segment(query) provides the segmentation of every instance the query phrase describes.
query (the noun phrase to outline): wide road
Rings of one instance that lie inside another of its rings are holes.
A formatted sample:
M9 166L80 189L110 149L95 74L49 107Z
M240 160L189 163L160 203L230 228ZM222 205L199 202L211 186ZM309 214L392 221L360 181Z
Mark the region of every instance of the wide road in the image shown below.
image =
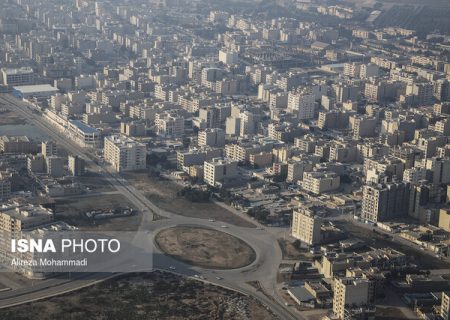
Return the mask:
M150 236L154 236L157 232L168 227L183 225L193 225L213 228L230 234L246 241L256 251L256 260L250 265L243 268L231 270L211 270L191 266L175 260L159 251L155 245L154 249L154 267L167 270L172 265L177 273L188 276L200 275L206 278L210 282L230 288L255 297L270 308L281 319L305 319L295 308L288 308L284 306L284 301L278 294L276 277L282 256L276 237L271 232L255 228L243 228L220 222L215 222L202 219L185 217L160 209L119 174L106 167L96 164L93 155L86 149L81 147L55 127L39 114L33 112L32 106L9 95L2 94L0 98L0 103L13 108L39 129L65 148L68 152L82 156L90 170L94 170L101 174L114 186L117 191L124 196L134 205L143 212L143 216L139 231L148 231ZM96 275L91 275L87 278L64 281L59 284L57 280L50 286L23 288L23 293L19 295L9 292L0 293L0 308L32 301L40 297L47 297L67 292L87 285L106 278L108 274ZM263 290L258 290L247 283L251 281L258 281ZM153 221L153 213L169 219Z

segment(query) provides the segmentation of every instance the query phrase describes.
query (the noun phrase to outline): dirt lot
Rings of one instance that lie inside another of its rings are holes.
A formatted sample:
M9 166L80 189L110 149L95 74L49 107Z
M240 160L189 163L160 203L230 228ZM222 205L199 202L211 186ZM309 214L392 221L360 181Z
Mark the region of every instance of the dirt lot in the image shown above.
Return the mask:
M416 318L411 318L407 316L405 316L403 312L398 308L392 307L377 307L376 312L376 319L385 320L391 320L412 319L418 319Z
M0 126L3 125L22 125L27 123L25 119L24 118L9 110L5 109L0 106Z
M105 192L115 190L113 186L103 177L99 174L94 172L88 171L85 175L78 177L76 177L77 182L78 182L89 188L91 191L96 192Z
M305 249L299 249L294 246L292 241L287 240L283 239L278 239L278 242L283 254L283 259L290 260L312 260L312 255Z
M189 201L184 198L177 195L177 191L182 188L170 180L154 177L148 177L146 172L125 173L124 177L130 181L136 188L142 192L153 202L159 207L165 210L184 216L209 219L215 219L219 221L226 222L234 225L246 227L254 227L254 225L231 212L211 202L201 203L194 203Z
M95 220L87 218L84 213L96 209L112 209L128 207L134 208L126 199L126 198L119 194L111 194L99 196L58 200L56 204L56 218L78 227L84 230L99 230L97 229L112 231L132 231L137 230L142 218L141 214L138 212L134 215L126 217L120 217L105 219L99 219Z
M256 256L254 250L243 241L226 233L210 229L198 227L173 227L162 231L156 235L155 240L162 251L178 259L190 264L206 268L227 269L231 269L243 267L254 261Z
M264 320L275 319L277 318L256 300L229 290L167 273L155 272L154 273L127 275L120 278L110 280L76 292L45 300L0 311L0 319L31 320L69 319L74 320L98 320L102 319L114 320L125 319L130 320L157 319L162 320L166 319L175 320L181 319L192 320L201 319L220 320L241 320L245 319Z

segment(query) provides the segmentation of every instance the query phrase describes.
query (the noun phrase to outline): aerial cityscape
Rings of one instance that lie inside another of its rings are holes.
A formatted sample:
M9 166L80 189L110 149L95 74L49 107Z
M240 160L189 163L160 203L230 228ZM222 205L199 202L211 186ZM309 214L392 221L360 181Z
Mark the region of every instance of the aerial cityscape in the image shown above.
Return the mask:
M141 320L147 319L306 320L392 320L403 319L450 320L450 2L444 0L0 0L0 319Z

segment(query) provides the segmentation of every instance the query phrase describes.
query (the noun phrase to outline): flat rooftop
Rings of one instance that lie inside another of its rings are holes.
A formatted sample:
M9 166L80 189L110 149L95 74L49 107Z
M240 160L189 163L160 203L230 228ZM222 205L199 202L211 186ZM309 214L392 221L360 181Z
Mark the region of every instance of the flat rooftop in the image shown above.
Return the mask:
M41 84L39 85L35 85L17 86L13 87L14 90L19 91L22 93L26 93L45 92L57 92L60 90L59 89L48 84Z
M69 120L72 124L76 126L78 129L87 134L91 134L98 133L100 132L96 129L86 124L79 120Z
M4 72L8 75L16 75L33 73L33 69L29 67L22 67L20 68L3 68L0 70Z

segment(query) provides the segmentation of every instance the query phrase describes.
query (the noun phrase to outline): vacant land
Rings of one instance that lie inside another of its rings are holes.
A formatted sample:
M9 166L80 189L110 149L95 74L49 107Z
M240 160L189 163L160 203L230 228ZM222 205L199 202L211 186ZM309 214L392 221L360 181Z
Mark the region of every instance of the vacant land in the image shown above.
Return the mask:
M89 171L84 175L76 178L78 182L82 184L89 189L94 192L104 192L114 190L114 188L107 179L100 175L100 174L90 171Z
M67 198L63 200L57 200L56 207L56 218L78 227L84 230L96 230L121 231L132 231L137 230L140 224L142 216L139 212L134 215L126 217L120 217L105 219L100 219L94 220L86 217L85 212L100 209L115 209L129 207L136 209L128 202L126 198L119 194L112 194L110 195L98 195L91 197L71 198Z
M293 241L286 240L281 238L277 240L282 251L283 257L283 259L288 260L308 260L312 259L312 255L309 253L307 249L303 248L298 248L295 246Z
M154 237L158 245L163 252L189 264L207 268L226 269L231 269L243 267L253 262L256 256L254 250L243 241L226 233L211 229L199 227L174 227L163 230Z
M135 173L127 173L123 175L127 179L150 200L162 209L184 216L208 219L215 219L219 221L226 222L234 225L246 227L254 227L254 225L233 213L211 202L197 203L191 202L183 197L177 195L177 192L183 188L169 180L157 177L149 177L146 172L137 172Z
M22 125L27 123L25 119L17 114L8 109L2 108L0 105L0 126L5 125Z
M33 320L67 319L76 320L98 320L102 319L114 320L125 319L129 320L158 319L182 320L209 319L239 320L247 319L262 320L277 319L267 309L254 299L226 289L167 273L155 272L151 273L128 275L113 279L73 293L0 311L0 319Z
M399 308L391 307L377 307L376 312L376 319L383 320L388 320L413 319L419 319L417 318L412 318L405 315Z

